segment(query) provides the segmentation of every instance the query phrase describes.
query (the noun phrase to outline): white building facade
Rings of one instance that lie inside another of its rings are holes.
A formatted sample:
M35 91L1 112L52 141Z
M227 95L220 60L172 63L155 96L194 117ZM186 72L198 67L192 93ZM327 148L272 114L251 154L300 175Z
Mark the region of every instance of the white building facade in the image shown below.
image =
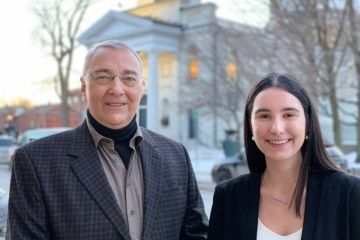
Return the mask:
M200 142L209 146L214 146L224 138L224 127L221 123L215 122L213 116L202 118L200 110L195 107L190 107L186 109L182 106L182 98L181 85L185 82L200 78L201 73L201 79L211 79L209 72L214 66L207 65L198 60L198 52L202 44L209 45L212 40L213 29L219 20L215 16L216 6L211 3L202 4L198 1L170 0L166 1L145 1L138 2L138 7L124 12L110 11L82 34L79 38L79 42L89 48L97 42L112 39L118 39L133 47L141 56L144 66L144 76L146 83L146 94L142 100L138 115L140 124L150 129L189 145L195 142ZM209 52L209 56L213 53ZM196 94L195 92L189 94Z

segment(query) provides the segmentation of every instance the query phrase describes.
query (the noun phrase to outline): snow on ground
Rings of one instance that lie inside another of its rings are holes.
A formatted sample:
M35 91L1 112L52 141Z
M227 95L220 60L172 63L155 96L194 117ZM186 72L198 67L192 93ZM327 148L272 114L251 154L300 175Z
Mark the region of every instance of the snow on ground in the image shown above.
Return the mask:
M217 149L209 148L202 146L194 146L189 148L188 150L189 154L196 177L199 182L210 182L212 181L211 176L211 170L213 166L219 159L224 158L224 155L222 150L221 149Z
M356 152L352 152L348 154L347 153L346 157L349 168L351 168L360 169L360 163L356 162Z
M356 162L356 152L352 152L348 154L347 153L346 158L347 160L349 173L354 175L360 177L360 163L358 162Z

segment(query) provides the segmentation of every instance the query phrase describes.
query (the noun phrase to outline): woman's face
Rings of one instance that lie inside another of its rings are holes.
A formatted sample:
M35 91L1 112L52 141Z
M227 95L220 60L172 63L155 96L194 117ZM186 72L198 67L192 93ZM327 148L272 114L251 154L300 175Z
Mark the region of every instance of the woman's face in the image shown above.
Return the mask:
M280 162L287 161L297 162L297 161L301 160L301 148L305 139L306 131L306 121L303 107L299 100L293 95L281 88L272 87L264 90L257 95L254 101L253 109L251 115L251 125L255 143L265 156L267 162L272 161Z

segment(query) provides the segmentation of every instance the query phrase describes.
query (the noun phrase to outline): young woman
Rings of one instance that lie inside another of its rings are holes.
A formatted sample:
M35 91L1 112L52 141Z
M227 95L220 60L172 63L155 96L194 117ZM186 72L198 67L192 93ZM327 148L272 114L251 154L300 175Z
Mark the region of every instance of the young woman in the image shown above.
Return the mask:
M250 174L244 175L224 183L216 187L210 219L209 240L301 240L360 240L360 179L347 175L337 168L333 161L327 156L317 116L307 93L294 78L288 75L273 73L264 78L253 88L248 97L245 108L244 125L244 140Z

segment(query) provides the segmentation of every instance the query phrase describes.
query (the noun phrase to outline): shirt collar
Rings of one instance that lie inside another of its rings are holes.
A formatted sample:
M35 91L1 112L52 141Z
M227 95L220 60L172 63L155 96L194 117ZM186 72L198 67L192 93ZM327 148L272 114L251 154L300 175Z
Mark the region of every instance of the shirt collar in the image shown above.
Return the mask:
M86 123L90 132L91 136L96 147L99 147L101 140L105 139L108 141L110 140L113 144L113 140L105 137L96 131L95 129L91 124L88 119L86 119ZM138 146L143 140L143 135L141 129L141 128L137 122L137 126L136 131L133 137L131 138L130 143L129 142L131 148L134 148Z

